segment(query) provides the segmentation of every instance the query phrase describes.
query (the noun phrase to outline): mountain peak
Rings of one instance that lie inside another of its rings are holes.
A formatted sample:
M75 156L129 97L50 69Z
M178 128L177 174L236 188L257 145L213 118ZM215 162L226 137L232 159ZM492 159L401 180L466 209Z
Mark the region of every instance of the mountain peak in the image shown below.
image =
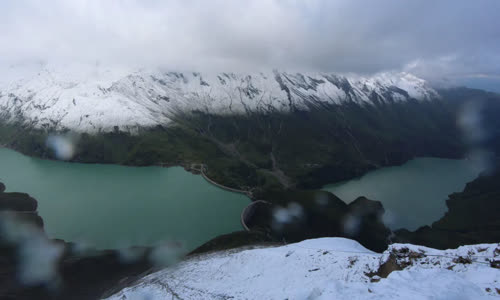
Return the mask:
M10 121L19 121L36 128L51 128L57 130L67 129L84 132L109 131L117 126L122 130L128 131L138 127L147 127L170 123L171 111L186 111L199 110L215 114L241 114L250 111L264 112L273 111L287 112L297 110L307 110L310 106L325 103L340 105L347 102L353 102L363 105L379 102L405 101L410 99L429 100L439 97L436 91L429 87L425 81L408 73L388 72L367 77L353 74L313 73L290 73L277 70L250 74L240 73L225 73L171 72L155 69L129 69L117 68L107 69L100 66L76 66L47 66L18 73L11 80L0 85L0 98L1 118Z

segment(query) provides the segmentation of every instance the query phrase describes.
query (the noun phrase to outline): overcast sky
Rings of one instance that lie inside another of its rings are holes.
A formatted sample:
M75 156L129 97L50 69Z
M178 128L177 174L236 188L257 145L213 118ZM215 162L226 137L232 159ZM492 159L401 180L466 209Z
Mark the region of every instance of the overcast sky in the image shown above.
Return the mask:
M142 66L161 66L174 69L195 70L215 69L222 70L270 69L370 73L387 70L406 70L428 79L464 77L499 77L500 70L500 0L443 0L439 1L393 0L362 1L352 0L177 0L2 0L0 4L0 62L10 64L29 61L95 62Z

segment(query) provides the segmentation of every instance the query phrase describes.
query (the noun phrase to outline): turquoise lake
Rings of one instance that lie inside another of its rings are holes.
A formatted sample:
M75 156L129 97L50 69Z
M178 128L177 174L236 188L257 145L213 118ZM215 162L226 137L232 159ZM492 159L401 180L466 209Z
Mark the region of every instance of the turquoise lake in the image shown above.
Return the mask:
M424 225L430 225L442 217L447 210L445 201L450 193L462 191L466 183L476 178L482 170L481 164L472 160L460 160L433 158L416 158L400 166L382 168L368 173L361 177L348 181L325 186L322 188L331 192L348 203L363 195L369 199L381 201L385 209L384 222L392 229L406 228L412 230Z
M166 168L156 167L128 167L115 165L83 164L44 160L28 157L8 149L0 148L0 181L6 185L8 192L25 192L37 199L39 214L43 217L47 234L51 237L73 242L82 242L100 249L123 247L135 245L153 245L173 241L181 243L186 250L191 250L214 237L243 229L240 223L240 212L251 202L247 196L226 191L211 185L200 176L192 174L179 167Z

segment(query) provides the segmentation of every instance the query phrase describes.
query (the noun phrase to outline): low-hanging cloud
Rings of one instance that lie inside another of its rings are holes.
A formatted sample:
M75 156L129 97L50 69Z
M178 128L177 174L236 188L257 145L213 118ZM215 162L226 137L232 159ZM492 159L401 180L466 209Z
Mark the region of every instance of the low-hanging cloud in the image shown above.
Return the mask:
M345 0L247 0L243 1L201 0L71 0L18 0L0 2L0 61L10 64L31 61L71 61L141 66L161 66L175 69L198 70L211 69L228 70L276 68L280 69L370 73L391 69L411 71L425 77L448 76L464 76L470 74L500 74L500 23L498 16L500 1L494 0L471 1L467 0L420 1L383 0L375 1Z

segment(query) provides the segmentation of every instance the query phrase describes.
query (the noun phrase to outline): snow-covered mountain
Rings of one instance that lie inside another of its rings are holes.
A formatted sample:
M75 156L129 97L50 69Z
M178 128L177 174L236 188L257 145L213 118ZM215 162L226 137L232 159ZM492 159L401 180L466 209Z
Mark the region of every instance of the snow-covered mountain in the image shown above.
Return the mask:
M500 244L485 244L460 247L456 249L443 251L409 244L393 244L384 253L380 254L368 250L355 241L341 238L321 238L274 248L264 248L241 251L227 251L190 258L177 265L152 274L141 279L134 285L125 289L109 298L108 300L145 299L297 299L489 299L497 297L500 290L500 270L498 264L500 257Z
M307 109L308 105L324 102L340 104L349 101L370 104L375 98L381 101L402 101L412 98L420 100L428 100L438 97L437 92L428 86L425 81L407 73L382 73L369 77L314 73L290 73L275 71L254 74L216 73L207 74L180 72L167 72L156 70L144 70L134 71L96 67L51 67L45 66L33 72L22 73L13 68L6 70L17 76L4 76L4 80L0 80L0 119L9 122L18 121L35 128L67 129L82 132L110 131L117 127L125 131L140 127L164 125L170 122L172 112L198 110L219 114L240 114L249 111L288 111L296 109Z

